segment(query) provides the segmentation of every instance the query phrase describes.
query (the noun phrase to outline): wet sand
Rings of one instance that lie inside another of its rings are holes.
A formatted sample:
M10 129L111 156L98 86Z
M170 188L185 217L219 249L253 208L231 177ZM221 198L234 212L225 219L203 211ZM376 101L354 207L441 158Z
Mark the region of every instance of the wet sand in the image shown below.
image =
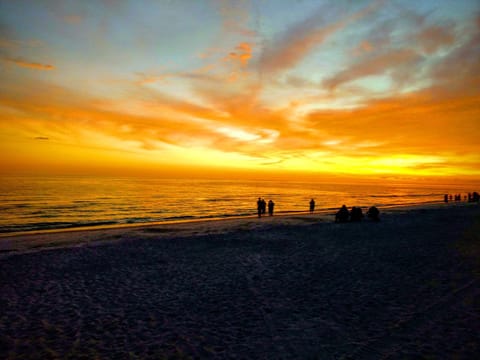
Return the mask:
M386 359L424 358L445 359L473 359L480 350L480 206L469 204L399 209L382 214L382 222L335 224L332 216L303 214L258 219L253 218L42 234L0 238L0 358L142 359L175 358L251 358Z

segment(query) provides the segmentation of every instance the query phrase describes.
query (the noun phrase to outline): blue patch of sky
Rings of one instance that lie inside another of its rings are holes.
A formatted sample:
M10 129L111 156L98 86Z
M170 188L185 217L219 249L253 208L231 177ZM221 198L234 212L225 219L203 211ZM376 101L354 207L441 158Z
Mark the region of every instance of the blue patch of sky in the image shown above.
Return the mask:
M374 75L366 76L348 83L350 85L355 86L359 86L370 91L374 93L385 94L390 90L393 84L392 80L390 76L385 74L380 75Z

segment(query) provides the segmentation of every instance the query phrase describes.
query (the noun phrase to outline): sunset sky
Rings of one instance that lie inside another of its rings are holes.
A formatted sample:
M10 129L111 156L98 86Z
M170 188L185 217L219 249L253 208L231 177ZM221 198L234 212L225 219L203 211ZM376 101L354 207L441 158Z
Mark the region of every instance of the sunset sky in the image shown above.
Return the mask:
M480 4L479 0L386 1L253 0L63 1L0 1L0 164L2 173L81 174L97 173L128 174L198 173L248 171L379 176L448 176L480 178Z

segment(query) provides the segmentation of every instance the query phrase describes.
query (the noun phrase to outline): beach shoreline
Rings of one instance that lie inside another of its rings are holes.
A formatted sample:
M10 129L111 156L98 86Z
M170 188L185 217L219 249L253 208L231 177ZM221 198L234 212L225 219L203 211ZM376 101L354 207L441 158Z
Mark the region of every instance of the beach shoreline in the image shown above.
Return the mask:
M157 229L162 232L164 237L188 236L212 233L227 232L243 224L249 224L254 229L262 227L264 223L299 225L315 222L329 222L334 220L336 210L318 210L312 213L308 211L300 211L276 213L272 216L264 215L260 218L256 215L204 218L176 220L144 223L118 224L99 226L90 226L40 230L6 233L0 233L0 257L32 251L38 251L46 248L50 249L59 247L80 246L84 244L91 244L104 241L105 237L119 238L126 233L144 229ZM380 208L382 214L408 210L416 210L450 206L473 205L466 203L451 203L433 202L429 203L388 206ZM250 223L256 220L262 221L257 223Z
M5 359L26 358L217 358L312 358L335 359L388 358L473 358L480 350L480 264L479 260L480 208L477 204L446 204L426 207L397 208L382 212L380 222L334 223L332 213L325 218L317 215L282 216L163 225L13 237L0 258L0 356Z

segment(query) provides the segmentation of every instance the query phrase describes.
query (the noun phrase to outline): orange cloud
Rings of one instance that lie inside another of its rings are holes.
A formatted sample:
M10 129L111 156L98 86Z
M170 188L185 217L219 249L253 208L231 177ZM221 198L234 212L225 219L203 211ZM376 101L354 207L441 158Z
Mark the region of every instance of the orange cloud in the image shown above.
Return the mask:
M256 166L291 169L318 170L329 172L403 172L431 174L443 174L456 172L475 173L480 167L480 149L476 138L477 120L480 116L477 97L438 97L426 92L403 97L373 101L358 109L312 112L296 124L289 119L290 113L276 112L258 104L248 104L247 99L239 100L238 107L223 107L223 115L211 108L201 107L181 101L168 101L160 95L142 106L154 106L150 115L129 114L119 111L116 102L104 104L76 96L60 89L44 88L45 94L6 96L1 93L0 102L3 110L0 126L2 134L16 133L26 147L33 149L42 146L38 153L44 157L43 162L56 161L58 151L75 153L74 159L80 164L88 164L81 153L98 163L115 155L114 163L118 163L123 158L125 167L130 168L149 163L201 163L208 158L196 159L203 150L223 162L217 164L228 167L233 158L238 159L233 163L247 168ZM173 109L177 115L167 117L161 107ZM36 161L35 151L29 154L31 161ZM37 145L27 142L46 138L50 141L36 141ZM10 114L4 109L14 109ZM101 154L96 160L95 153Z
M53 70L55 67L52 65L48 64L44 64L33 62L28 62L21 59L16 59L6 58L5 61L12 63L20 67L38 70L47 70L45 71Z
M336 151L349 152L351 148L355 149L352 155L365 153L380 154L384 151L395 153L411 153L420 155L476 153L480 154L480 145L476 145L475 130L478 126L477 118L480 118L480 110L478 98L474 96L466 97L462 96L452 97L426 91L383 100L372 101L365 106L357 109L345 111L323 111L313 112L309 115L308 126L312 128L320 128L332 138L337 139L347 139ZM355 145L369 142L372 146L360 151Z
M243 67L247 66L249 60L252 56L252 47L250 43L242 42L235 48L236 52L231 52L226 59L232 61L237 62Z
M139 72L135 74L139 80L135 82L140 85L151 84L156 83L161 81L165 81L168 76L169 75L156 75L148 74L141 72Z

